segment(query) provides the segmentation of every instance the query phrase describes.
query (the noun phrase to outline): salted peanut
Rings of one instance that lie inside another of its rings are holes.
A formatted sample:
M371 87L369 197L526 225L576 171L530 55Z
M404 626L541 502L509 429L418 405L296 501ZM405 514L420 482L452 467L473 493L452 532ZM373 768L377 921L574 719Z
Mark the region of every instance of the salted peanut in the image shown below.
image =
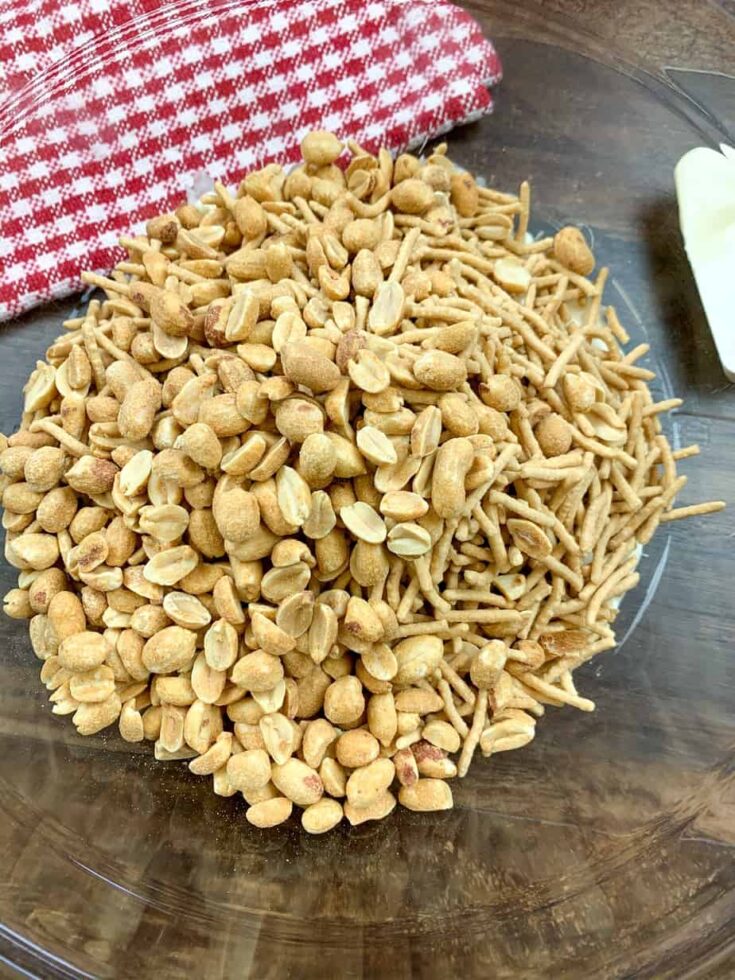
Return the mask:
M314 663L321 664L329 654L337 640L338 630L338 621L336 613L330 608L322 603L314 606L308 633L308 653Z
M391 378L388 368L375 353L367 348L360 348L347 363L347 371L354 386L365 392L375 394L382 392L390 386Z
M342 572L349 562L349 547L344 533L338 529L333 529L323 537L317 539L315 548L318 570L318 577L323 581L328 581Z
M4 449L0 455L0 471L6 476L13 480L20 480L24 478L25 464L35 450L31 447L26 445L17 445Z
M440 410L435 406L427 406L414 420L410 429L410 446L412 455L421 458L428 456L434 453L438 447L442 433L442 416Z
M589 276L595 266L595 258L582 233L576 226L566 226L554 235L553 251L555 258L564 266L573 272L583 276Z
M87 399L84 404L86 415L90 422L97 423L116 422L120 406L120 400L111 396L94 396Z
M348 223L342 231L342 243L352 255L363 249L374 250L380 241L380 226L372 219L358 218Z
M159 738L160 734L162 715L162 710L161 706L151 706L143 712L142 717L144 732L144 738L149 741L155 741Z
M403 288L398 282L388 281L377 286L368 316L368 326L370 331L379 336L388 336L395 332L402 318L405 305L406 296Z
M301 821L303 829L308 833L315 834L325 833L337 826L343 817L343 808L336 800L324 798L309 806L303 811Z
M109 667L102 665L93 669L76 673L71 678L69 684L71 696L80 703L88 703L104 701L115 693L114 673Z
M36 519L43 530L55 534L69 527L76 513L78 504L76 493L71 487L58 487L45 494L38 506L36 513Z
M389 758L377 758L368 764L358 768L351 774L346 784L346 794L349 804L357 810L361 810L372 807L386 792L390 787L395 777L396 772L394 764Z
M216 523L212 510L207 508L200 508L192 511L189 522L188 533L189 544L205 558L219 558L225 555L224 539Z
M357 445L362 455L376 465L391 465L398 461L396 450L392 442L384 433L374 426L365 426L358 430L356 438Z
M429 508L429 504L419 494L408 491L393 491L383 495L380 502L379 508L382 515L396 522L412 522L418 520L426 514Z
M66 479L70 486L78 492L93 496L105 493L112 489L114 479L118 472L118 468L113 462L89 455L80 457L65 474Z
M28 600L33 613L47 613L51 601L57 594L68 590L68 580L64 571L58 568L53 567L39 573L28 586Z
M422 214L434 203L434 195L430 186L422 180L412 177L408 177L395 186L390 194L391 203L395 209L407 214Z
M384 582L390 570L389 560L384 547L380 544L374 544L358 539L352 551L350 558L350 570L354 580L367 589Z
M159 383L152 379L138 381L127 389L119 411L117 421L120 432L123 437L133 442L143 439L150 433L156 413L161 408L161 387Z
M447 519L458 517L462 513L466 497L464 480L474 458L474 447L468 439L456 438L447 441L438 450L434 467L431 486L431 499L433 508L440 517Z
M221 710L218 706L206 704L197 699L186 711L184 720L183 733L184 741L197 753L201 755L205 753L222 732L222 721Z
M189 763L189 770L196 775L210 775L225 766L231 755L233 736L231 732L222 732L207 751Z
M507 521L506 525L516 546L524 553L535 559L543 559L551 553L552 547L548 536L542 528L528 520L512 518Z
M346 791L346 782L347 778L342 766L333 758L326 756L319 767L319 774L322 780L325 792L330 796L334 798L344 798Z
M298 732L293 722L284 715L278 712L273 712L263 716L258 723L263 742L270 756L276 764L282 765L288 761L298 747Z
M88 621L91 625L98 626L102 626L102 616L107 606L107 601L104 593L96 589L89 586L84 586L80 592L80 596L83 608Z
M171 586L182 580L185 576L192 572L199 562L199 555L189 545L180 545L160 552L152 557L146 564L143 571L144 578L151 583L164 586Z
M304 137L301 143L301 150L304 161L308 164L319 167L333 163L342 153L343 145L332 133L325 131L312 131Z
M422 777L441 779L447 779L454 778L458 773L458 766L446 756L443 750L434 747L425 742L416 742L410 748L415 751L420 746L427 746L437 752L437 757L427 754L420 754L417 763L418 774Z
M246 818L252 825L261 829L266 829L274 827L286 821L292 814L293 804L290 799L283 797L277 797L252 804L246 812Z
M416 558L427 553L432 548L432 537L426 529L417 524L409 522L396 524L388 534L387 547L390 552L403 558Z
M9 484L2 493L2 504L6 511L16 514L32 514L43 500L43 492L32 489L26 482Z
M227 762L227 776L232 786L237 790L248 793L262 789L270 783L271 775L271 762L266 751L262 749L251 749L230 756Z
M428 676L437 669L443 657L443 641L437 637L430 635L421 635L404 638L393 649L398 662L398 671L394 679L395 683L401 685L411 685Z
M92 735L114 723L119 717L122 706L120 699L117 694L113 693L103 701L83 703L77 708L73 716L73 722L79 734L84 735Z
M368 335L362 330L350 329L342 334L337 344L335 356L335 361L341 372L346 373L349 362L357 356L358 352L366 347L368 342Z
M360 682L357 677L348 675L339 678L329 685L324 694L324 713L328 720L338 726L352 725L358 721L365 709L365 700Z
M181 507L177 504L160 504L154 507L148 506L141 508L137 516L141 531L162 542L168 544L183 536L189 523L189 515L185 507Z
M144 638L132 629L123 629L117 639L116 650L122 664L129 676L136 681L147 681L150 672L143 662L143 651L145 643Z
M282 656L295 648L295 638L286 632L261 613L256 612L251 615L251 626L256 641L260 649L273 656Z
M466 381L467 375L466 365L459 357L441 350L433 350L420 355L413 363L413 374L420 383L431 390L438 391L451 391L457 389Z
M63 449L50 446L45 446L32 451L25 463L24 470L25 479L30 489L40 492L44 492L50 490L60 481L64 471L66 458Z
M356 295L372 299L383 283L383 271L375 253L367 249L359 250L352 263L351 270L352 287Z
M12 589L5 594L3 601L3 610L10 618L19 619L30 619L33 615L34 610L31 605L28 591L23 589Z
M311 491L309 485L299 474L296 470L288 466L281 466L276 475L276 493L279 508L286 522L294 527L301 527L308 517L311 507Z
M145 736L145 729L143 719L141 713L136 707L135 698L127 701L123 704L119 718L119 730L121 738L128 742L139 742L144 740Z
M301 446L298 463L298 472L312 489L319 489L329 483L335 470L337 459L336 447L327 435L320 432L307 435Z
M70 550L66 558L66 564L69 571L72 575L79 575L92 571L106 561L109 549L107 542L106 535L100 532L96 532L87 536L75 547Z
M499 374L490 378L480 385L479 391L481 399L485 404L499 412L507 413L517 409L521 400L521 390L515 379L507 375Z
M397 692L395 699L396 708L400 711L423 715L443 710L444 704L442 698L437 692L420 688L412 688Z
M313 566L314 560L307 544L294 538L286 538L279 541L274 547L270 557L272 563L274 567L286 567L296 564L300 562L304 562Z
M439 400L438 407L441 412L443 428L455 436L462 437L473 436L479 432L479 420L477 412L474 407L470 405L466 397L457 393L444 394Z
M231 679L237 686L250 691L270 691L279 681L283 680L284 672L280 659L262 651L247 654L237 661L232 670Z
M244 612L233 581L226 575L222 575L216 582L212 591L212 605L218 616L236 627L244 623Z
M301 397L294 397L286 399L278 404L275 413L275 420L278 431L293 443L303 443L310 435L322 432L324 427L324 413L318 404Z
M191 330L193 325L193 316L177 293L167 289L155 289L152 294L149 305L152 319L163 331L176 337L186 336ZM194 239L188 236L186 240L191 247Z
M69 532L73 541L77 544L89 535L103 529L109 518L109 512L101 507L83 507L77 512L69 526Z
M219 439L211 428L203 422L199 422L188 427L176 440L174 447L181 450L200 466L206 469L213 469L218 466L222 457L222 447Z
M59 591L50 598L47 609L48 620L59 643L64 641L68 637L85 632L87 624L82 602L76 594L68 591Z
M513 294L522 294L527 292L532 280L531 272L519 261L509 257L503 257L495 261L493 269L493 276L496 282L507 292Z
M419 780L419 773L416 759L410 748L402 748L397 751L392 759L395 769L395 775L402 787L407 787L412 786Z
M260 510L258 498L252 493L236 486L223 492L215 494L212 511L219 530L225 540L237 543L246 542L255 535L260 525Z
M125 565L136 549L138 541L136 534L126 525L122 517L116 517L109 523L104 532L107 549L105 561L111 567L121 567Z
M142 566L128 566L123 573L123 578L124 586L132 592L148 600L153 603L159 603L163 600L164 591L162 586L148 581L144 575L144 570Z
M302 529L306 536L314 540L318 540L326 537L334 530L337 519L329 496L321 490L312 494L310 511Z
M378 757L380 746L377 738L365 729L355 729L340 736L336 742L336 757L340 764L347 768L354 769L366 766Z
M474 657L470 666L470 676L473 683L480 690L493 688L500 678L503 671L510 652L508 647L502 640L493 640L486 644Z
M233 701L226 706L227 715L230 720L237 723L242 723L250 725L257 725L264 714L263 710L253 697L245 697L239 696L238 699ZM239 690L238 695L243 694Z
M302 590L288 596L281 601L276 616L276 625L296 640L306 634L311 625L314 613L314 592ZM286 567L293 569L299 569L299 574L303 563L299 562ZM313 558L307 566L313 564Z
M572 434L570 426L562 417L555 413L550 413L541 420L534 430L534 434L544 455L548 457L558 456L569 452L572 444Z
M281 349L281 360L285 376L295 383L307 387L316 394L332 390L340 380L340 372L337 365L304 341L293 343L288 343Z
M384 693L373 694L369 700L367 711L367 721L369 730L379 741L385 747L390 746L397 732L397 717L394 698L392 692L388 691Z
M201 467L187 454L179 448L167 448L162 450L153 457L152 466L153 474L166 482L185 489L189 489L195 487L205 479L205 474Z
M179 220L175 214L171 213L167 213L148 220L146 224L146 232L149 238L153 239L157 239L164 244L172 244L175 240L181 226Z
M150 604L145 604L134 611L131 616L129 624L130 628L143 637L147 639L151 638L161 630L170 625L170 621L161 606Z
M439 720L432 720L425 725L422 731L422 738L431 744L445 751L453 753L458 751L461 744L461 740L459 734L454 727L447 722Z
M325 433L334 446L336 456L335 461L334 476L339 479L351 479L365 473L366 469L363 458L358 449L352 442L332 431Z
M308 723L305 727L301 747L301 751L304 760L312 769L318 769L325 757L327 750L338 737L338 732L325 718L320 718Z
M142 657L145 667L153 673L162 674L185 669L190 665L194 657L196 645L196 634L189 630L176 626L167 626L148 639L144 647Z
M344 805L344 815L353 827L369 821L383 819L390 815L396 804L396 799L391 793L386 791L367 806L357 807L348 801Z
M380 618L367 601L357 596L351 596L348 602L342 626L345 631L352 636L368 643L374 643L382 639L384 634L383 624Z
M453 805L453 801L451 789L447 783L440 779L420 778L414 784L402 786L399 792L399 800L402 805L411 810L423 812L451 809Z
M471 217L476 214L479 203L479 192L473 176L466 172L454 172L450 176L451 202L462 217Z
M236 400L236 394L229 392L203 400L200 408L198 421L208 426L219 439L241 434L249 427L249 423L238 411Z
M48 534L25 532L7 542L6 551L7 560L15 567L23 569L44 570L55 564L59 556L59 547L57 537Z
M594 384L586 377L569 373L565 375L562 380L565 399L573 411L587 413L596 402L596 390Z
M236 722L234 725L235 734L239 742L245 750L258 749L265 750L265 745L259 728L257 724L251 724Z
M343 506L339 512L341 520L354 537L372 544L380 544L386 539L386 528L382 519L369 504L358 501L348 506Z
M167 616L177 625L186 629L195 631L207 626L211 621L211 614L199 599L184 592L172 591L165 595L163 601L163 609Z
M299 759L291 758L282 764L273 764L272 769L272 780L277 789L286 797L298 805L304 807L314 804L322 797L324 790L323 784L318 772Z

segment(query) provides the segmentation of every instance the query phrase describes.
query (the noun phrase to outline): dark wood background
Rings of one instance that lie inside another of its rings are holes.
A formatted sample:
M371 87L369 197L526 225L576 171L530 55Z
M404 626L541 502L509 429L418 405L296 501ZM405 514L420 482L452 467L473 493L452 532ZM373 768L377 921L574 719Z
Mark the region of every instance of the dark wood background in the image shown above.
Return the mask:
M599 704L593 717L560 712L547 716L532 747L476 766L455 793L457 809L441 815L397 814L380 824L309 841L294 828L265 835L246 826L242 802L217 799L181 765L152 764L148 747L128 747L113 735L81 740L47 709L22 623L1 622L0 744L0 951L7 961L41 976L335 978L731 977L735 972L735 790L732 779L735 739L735 506L719 515L669 527L648 550L640 585L620 616L620 649L586 666L580 687ZM470 0L467 4L497 43L506 72L493 116L449 135L452 153L461 163L507 189L527 176L534 184L534 228L554 228L571 219L587 227L599 258L613 269L608 295L636 340L649 340L660 392L686 397L669 430L678 443L700 442L703 456L681 467L690 477L682 501L721 498L735 504L735 391L722 374L680 242L672 177L673 164L689 147L732 137L735 121L735 4L702 0L547 0L540 4ZM0 330L0 427L7 432L19 415L19 385L74 303L46 307ZM12 586L12 570L2 566L0 587Z

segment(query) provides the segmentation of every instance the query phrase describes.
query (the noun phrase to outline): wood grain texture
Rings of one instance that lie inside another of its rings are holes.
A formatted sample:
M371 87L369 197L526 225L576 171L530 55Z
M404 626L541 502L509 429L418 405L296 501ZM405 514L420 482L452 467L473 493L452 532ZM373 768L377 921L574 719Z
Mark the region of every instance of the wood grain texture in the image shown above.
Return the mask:
M37 976L272 978L571 978L732 976L735 935L735 797L735 623L733 541L735 534L735 390L723 377L679 239L671 172L676 159L691 146L714 137L718 124L683 99L657 71L665 65L727 71L735 36L726 5L685 0L666 6L640 1L549 0L545 4L467 3L497 41L506 72L494 116L449 135L451 153L460 163L507 189L530 177L534 188L534 230L551 230L570 220L584 224L599 259L613 269L608 295L636 340L650 341L658 391L684 395L687 403L670 424L677 444L699 441L703 456L681 464L689 479L681 502L721 497L732 504L723 514L670 526L648 547L640 585L623 606L618 625L622 646L580 671L579 689L598 703L594 716L551 710L531 747L476 764L455 790L456 810L435 816L398 812L388 821L309 840L297 828L261 833L245 824L243 801L219 799L181 764L154 764L148 747L124 745L114 733L80 739L67 720L51 717L22 623L1 622L3 678L0 705L0 952L11 962ZM0 330L0 429L10 430L20 411L19 386L74 304L56 303ZM735 93L722 79L698 76L698 103L728 106ZM1 565L2 591L13 585L13 570ZM34 945L58 958L41 966Z

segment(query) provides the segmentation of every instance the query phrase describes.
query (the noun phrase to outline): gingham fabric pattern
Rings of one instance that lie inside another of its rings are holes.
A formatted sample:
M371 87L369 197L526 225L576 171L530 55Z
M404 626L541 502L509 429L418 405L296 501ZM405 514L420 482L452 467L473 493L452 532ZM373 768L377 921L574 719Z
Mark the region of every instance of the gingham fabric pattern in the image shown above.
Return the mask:
M144 219L178 205L199 171L232 185L247 171L274 160L295 161L301 137L310 129L325 128L374 148L381 142L398 151L491 110L489 87L500 79L500 66L495 50L468 14L444 0L250 0L0 0L0 41L4 69L0 73L0 320L8 319L41 302L77 292L82 269L106 270L121 256L117 236L141 230Z

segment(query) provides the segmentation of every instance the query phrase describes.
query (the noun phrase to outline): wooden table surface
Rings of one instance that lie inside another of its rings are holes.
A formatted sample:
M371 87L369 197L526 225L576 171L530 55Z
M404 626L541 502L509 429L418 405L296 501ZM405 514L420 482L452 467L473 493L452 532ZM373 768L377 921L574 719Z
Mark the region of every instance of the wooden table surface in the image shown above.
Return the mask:
M643 581L620 614L620 649L586 666L580 688L599 704L593 717L557 712L547 718L529 749L476 765L456 791L457 809L442 815L397 814L378 825L307 841L296 830L261 835L247 826L238 803L216 798L182 766L151 764L147 747L129 747L113 736L80 739L46 707L22 623L1 622L3 674L0 713L0 957L35 976L320 978L579 977L732 977L735 945L735 603L733 599L735 506L719 515L672 526L657 538L643 564ZM505 188L533 180L535 231L573 220L589 229L598 258L613 270L608 295L636 340L647 339L660 391L686 397L670 431L679 444L699 441L703 455L682 467L689 477L682 501L722 498L735 505L735 389L722 374L679 238L671 168L691 145L731 138L735 125L735 3L700 0L545 0L544 4L467 0L501 51L506 71L494 116L449 135L452 153L461 163ZM71 300L41 309L0 330L0 429L10 431L19 413L19 385L74 304ZM13 585L12 569L2 566L0 588ZM55 958L40 965L39 947Z

